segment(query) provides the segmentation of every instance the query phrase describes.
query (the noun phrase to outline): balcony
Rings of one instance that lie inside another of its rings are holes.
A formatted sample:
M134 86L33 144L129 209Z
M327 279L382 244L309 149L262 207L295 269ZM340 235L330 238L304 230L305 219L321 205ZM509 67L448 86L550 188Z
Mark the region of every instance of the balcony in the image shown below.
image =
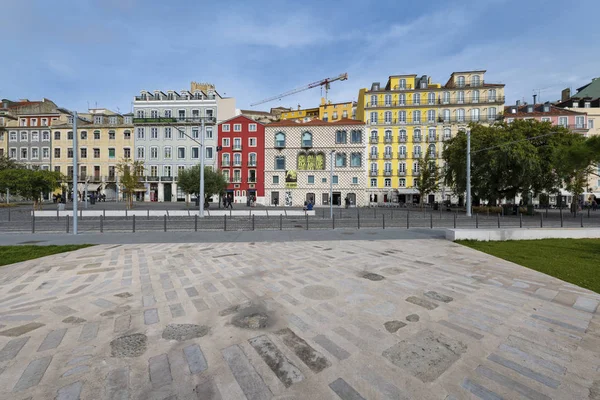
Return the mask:
M421 143L422 141L422 137L420 136L413 136L413 143Z
M373 177L377 177L378 175L378 171L376 170L370 170L370 176Z
M392 171L390 170L384 170L384 175L385 177L389 177L392 176Z
M421 174L419 173L421 172L413 170L411 173L411 174L413 177L417 177Z
M427 137L427 142L429 143L433 143L439 140L439 135L436 134L435 136L429 135Z
M405 159L406 157L406 153L399 153L398 155L398 159Z
M395 85L393 88L393 90L410 90L412 89L412 85L410 84L407 84L403 85Z
M392 143L393 138L391 137L386 136L384 139L384 141L387 145L388 144Z
M133 118L133 124L177 124L181 123L186 124L190 124L192 123L199 124L203 119L205 124L212 124L216 123L216 118L209 116L204 117L166 117L144 118Z
M400 136L398 140L401 143L405 143L407 140L405 136Z
M93 182L101 182L102 180L101 176L98 174L94 174L94 175L90 177L90 181Z
M257 165L257 164L256 160L250 160L252 161L248 161L247 166L250 167L256 167Z
M247 182L250 183L257 183L257 182L256 178L249 177Z
M392 159L393 155L392 153L384 153L384 159L388 160L391 159Z
M417 101L405 99L404 101L397 101L385 103L377 102L372 103L368 102L366 104L366 108L375 108L398 107L411 107L415 106L422 107L440 105L478 104L501 103L502 105L505 101L505 96L489 96L482 95L478 96L465 96L459 99L456 95L449 99L437 98L432 101L425 99L422 101Z
M232 150L235 151L242 151L242 146L240 145L233 145Z
M228 160L227 162L223 162L221 163L221 167L230 167L230 163Z
M105 176L104 179L104 181L115 182L116 180L116 175L112 174L114 175Z
M231 183L241 183L241 177L237 176L234 176L231 181Z
M397 173L398 176L401 177L405 177L406 175L406 171L404 170L398 170Z
M274 148L278 149L282 149L286 147L285 141L275 141Z
M146 176L146 181L151 182L155 182L159 181L160 177L158 176Z
M378 153L370 153L369 158L372 160L376 160L378 157Z
M172 176L161 176L159 181L170 182L174 180Z
M420 158L422 154L423 153L417 152L413 152L413 158Z
M232 165L235 167L240 167L242 165L241 161L238 162L234 161Z
M370 139L370 143L373 144L377 144L378 142L378 138L376 137L371 137Z

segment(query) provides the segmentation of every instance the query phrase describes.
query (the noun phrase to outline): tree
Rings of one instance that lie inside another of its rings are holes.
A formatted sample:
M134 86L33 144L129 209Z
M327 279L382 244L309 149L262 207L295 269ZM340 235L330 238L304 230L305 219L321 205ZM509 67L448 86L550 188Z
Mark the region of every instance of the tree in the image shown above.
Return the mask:
M420 205L423 206L425 196L430 193L437 191L439 187L439 169L436 164L434 155L427 151L424 157L422 156L418 159L417 164L419 167L418 175L414 179L414 183L420 194Z
M19 169L26 168L24 164L19 163L13 159L6 156L0 156L0 170L11 169Z
M127 206L130 210L133 206L133 197L137 190L145 188L142 182L142 178L144 171L144 166L143 161L134 161L130 159L123 159L116 165L116 169L119 173L119 184L121 185L123 193L125 193L127 198Z
M58 188L63 177L59 172L45 170L17 169L12 168L0 170L0 189L3 190L9 189L11 193L33 201L33 206L34 210L41 208L41 200L43 193L48 193Z
M214 194L220 194L224 192L227 187L228 183L220 171L214 171L209 167L205 167L204 172L204 203L207 204L209 198ZM179 172L178 177L178 186L187 194L199 196L200 186L200 166L197 165Z

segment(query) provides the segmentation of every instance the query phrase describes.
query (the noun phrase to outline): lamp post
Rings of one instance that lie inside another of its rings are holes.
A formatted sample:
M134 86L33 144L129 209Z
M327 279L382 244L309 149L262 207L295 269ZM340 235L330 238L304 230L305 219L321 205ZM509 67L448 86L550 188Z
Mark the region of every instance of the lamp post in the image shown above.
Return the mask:
M470 217L472 216L471 199L471 140L471 133L469 129L466 132L467 139L466 170L467 179L466 186L466 216Z
M78 173L78 162L77 133L77 124L78 116L76 111L71 111L67 109L62 108L58 108L58 111L65 113L71 116L73 119L72 127L73 131L73 200L73 208L72 206L73 215L72 230L74 235L78 235L78 217L77 213L78 205L78 195L77 191Z
M334 160L335 150L331 150L330 155L330 197L329 195L330 201L330 218L333 219L333 199L332 195L333 191L333 164Z

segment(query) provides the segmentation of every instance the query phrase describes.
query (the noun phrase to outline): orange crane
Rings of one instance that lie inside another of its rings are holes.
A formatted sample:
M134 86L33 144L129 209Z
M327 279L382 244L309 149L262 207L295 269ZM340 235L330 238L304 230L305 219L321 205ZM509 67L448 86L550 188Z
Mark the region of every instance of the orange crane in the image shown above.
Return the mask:
M330 87L330 83L337 81L343 81L348 79L348 73L343 73L336 77L326 78L309 84L272 97L251 104L251 107L265 103L275 100L297 93L317 87L324 87L326 92L325 98L327 98L328 91Z

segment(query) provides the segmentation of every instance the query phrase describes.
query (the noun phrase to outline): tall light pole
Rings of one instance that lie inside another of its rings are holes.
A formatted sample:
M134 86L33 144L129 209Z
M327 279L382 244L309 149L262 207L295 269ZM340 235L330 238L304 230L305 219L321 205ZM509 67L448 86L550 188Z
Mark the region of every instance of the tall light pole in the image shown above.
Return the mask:
M330 218L333 219L333 199L332 195L333 191L333 166L334 160L335 150L331 150L330 155L330 193L329 197L330 201Z
M471 199L471 133L469 129L466 132L467 141L466 168L466 173L467 177L466 181L466 216L470 217L472 216Z
M204 118L202 118L201 123L200 151L200 171L199 204L199 217L202 218L204 217L204 172L205 152L204 145L205 129Z
M72 206L73 215L72 230L74 235L78 235L78 217L77 213L78 205L77 186L78 178L78 164L77 131L77 124L78 116L76 111L71 111L67 109L62 108L58 108L58 111L65 113L69 115L73 118L72 128L73 132L73 199L73 208Z

